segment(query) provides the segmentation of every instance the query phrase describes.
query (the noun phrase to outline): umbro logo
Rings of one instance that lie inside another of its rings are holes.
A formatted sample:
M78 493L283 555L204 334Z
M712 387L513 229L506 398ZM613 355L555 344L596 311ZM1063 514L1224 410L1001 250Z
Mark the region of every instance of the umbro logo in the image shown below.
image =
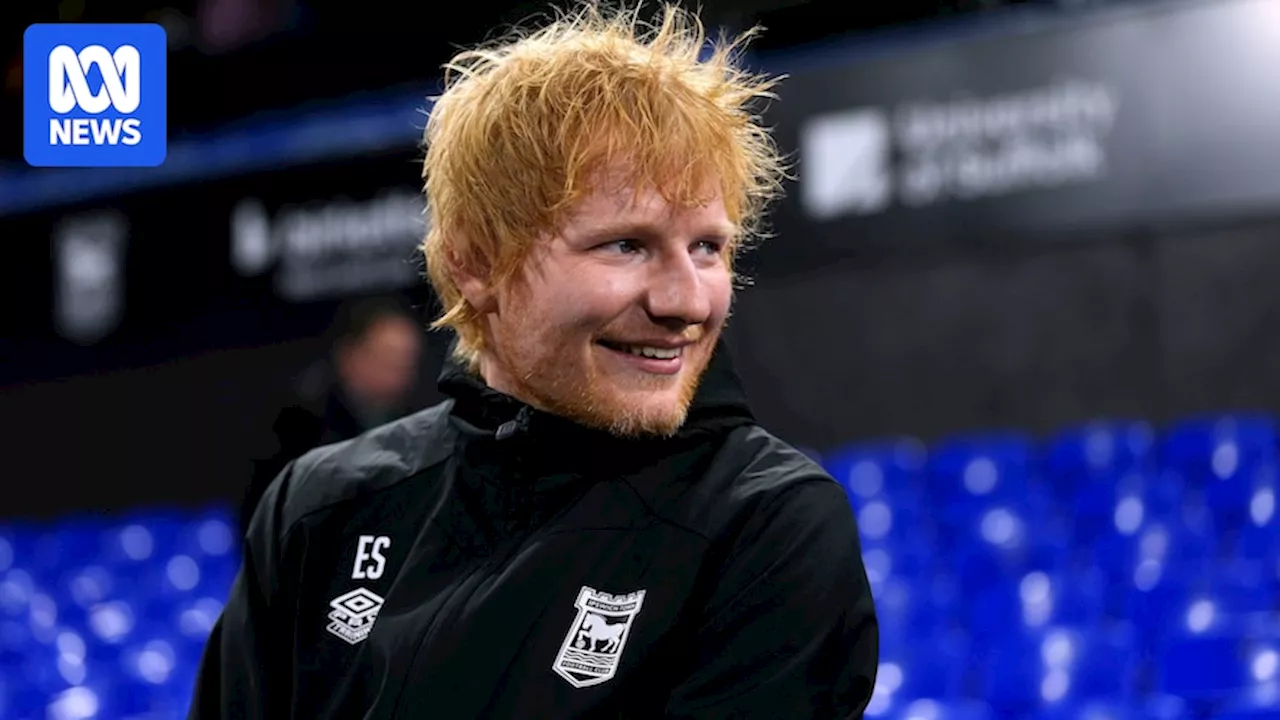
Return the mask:
M353 645L357 644L367 638L372 629L378 613L384 602L382 597L364 588L358 588L334 599L330 604L332 609L328 616L331 622L326 629L336 636Z
M354 646L366 639L371 631L385 599L367 588L360 587L334 598L330 603L331 610L327 616L330 621L325 630ZM358 539L351 576L352 580L379 580L386 569L386 557L383 553L390 548L391 542L387 536L361 535Z

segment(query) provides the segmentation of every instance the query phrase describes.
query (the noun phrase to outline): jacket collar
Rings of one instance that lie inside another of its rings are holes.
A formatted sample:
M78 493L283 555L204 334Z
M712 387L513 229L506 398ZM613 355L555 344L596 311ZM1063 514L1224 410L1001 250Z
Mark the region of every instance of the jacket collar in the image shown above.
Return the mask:
M612 437L601 431L590 429L567 420L533 408L513 397L495 390L455 359L452 352L457 342L455 338L438 381L438 388L455 402L451 413L469 432L501 437L513 430L526 431L542 440L551 431L577 439L626 443L631 442ZM685 424L677 434L676 439L697 437L754 422L741 381L733 366L730 352L722 338L718 342L692 402ZM660 442L640 439L639 443Z

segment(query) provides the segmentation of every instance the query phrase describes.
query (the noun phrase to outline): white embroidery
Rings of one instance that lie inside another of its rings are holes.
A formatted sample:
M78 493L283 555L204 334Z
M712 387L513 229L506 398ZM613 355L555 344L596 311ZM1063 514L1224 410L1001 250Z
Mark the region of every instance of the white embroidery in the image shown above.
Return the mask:
M363 535L358 538L357 550L352 573L352 579L361 580L376 580L382 577L386 565L386 559L382 552L391 546L391 540L385 536L377 536Z
M360 588L341 595L330 602L332 610L327 617L332 621L326 628L329 632L353 645L365 640L371 631L378 614L384 602L382 597L364 588Z
M610 595L583 585L575 602L578 612L563 642L552 669L574 687L583 688L601 684L614 677L634 620L641 610L645 594L643 590L624 595Z

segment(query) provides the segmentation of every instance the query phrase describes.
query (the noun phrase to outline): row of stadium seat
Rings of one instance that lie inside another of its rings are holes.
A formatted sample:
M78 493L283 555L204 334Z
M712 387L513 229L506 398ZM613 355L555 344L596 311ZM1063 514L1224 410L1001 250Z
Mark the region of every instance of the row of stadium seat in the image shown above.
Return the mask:
M234 520L225 509L194 515L177 512L146 512L130 518L79 517L48 526L17 524L0 530L0 720L162 719L185 717L203 645L220 612L240 562Z
M957 437L930 448L911 438L865 443L825 455L822 463L846 488L859 519L867 572L876 596L882 635L882 671L869 716L895 718L1175 718L1280 716L1280 537L1275 510L1277 455L1275 422L1267 416L1241 415L1192 419L1159 435L1145 422L1098 422L1064 431L1043 444L1017 433Z
M1267 416L1230 416L1192 420L1159 435L1143 422L1101 422L1063 432L1045 444L1020 434L968 436L928 447L912 438L863 443L822 457L823 465L845 485L861 526L863 555L880 615L883 659L868 717L910 720L1041 718L1048 720L1175 720L1280 717L1280 537L1275 516L1276 428ZM219 613L239 563L231 514L216 510L201 514L153 511L126 518L80 517L49 525L17 523L0 528L0 720L183 717L204 641Z

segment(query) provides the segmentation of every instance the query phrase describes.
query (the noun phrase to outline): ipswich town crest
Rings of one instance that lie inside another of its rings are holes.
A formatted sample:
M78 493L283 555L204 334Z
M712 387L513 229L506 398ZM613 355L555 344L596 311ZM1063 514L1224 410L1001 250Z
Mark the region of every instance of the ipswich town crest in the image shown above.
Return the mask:
M583 688L601 684L613 678L633 622L641 609L645 594L643 590L624 595L610 595L583 585L576 599L577 615L568 632L553 665L553 670L574 687Z

